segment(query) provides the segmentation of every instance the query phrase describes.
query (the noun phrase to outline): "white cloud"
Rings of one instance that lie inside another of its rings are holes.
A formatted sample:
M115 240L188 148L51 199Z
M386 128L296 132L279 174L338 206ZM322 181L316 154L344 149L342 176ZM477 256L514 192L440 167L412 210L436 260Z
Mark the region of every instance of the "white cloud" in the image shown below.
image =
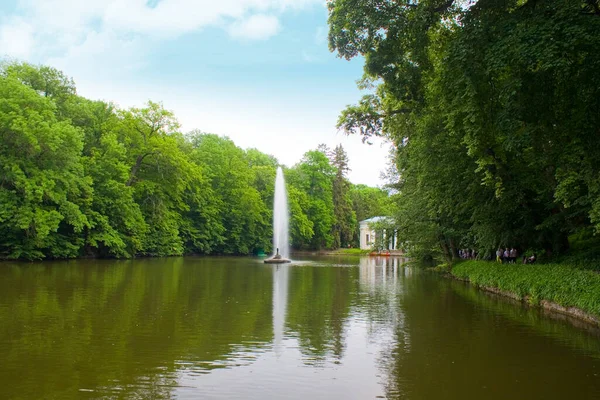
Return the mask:
M274 35L279 31L280 27L279 21L277 17L269 15L256 14L258 15L253 15L241 21L237 21L231 24L228 30L231 37L246 40L264 40Z
M6 55L18 58L28 58L32 52L34 44L34 39L33 35L34 31L33 27L21 18L16 17L11 19L0 27L0 55Z
M22 56L30 53L33 44L51 54L59 54L86 40L86 36L94 32L111 31L120 35L135 34L154 37L174 37L210 26L221 27L237 37L241 35L248 39L262 39L276 33L279 29L278 15L290 9L299 9L324 2L320 0L161 0L150 6L147 0L90 0L84 1L62 0L19 0L18 7L20 14L19 18L14 18L0 22L0 29L7 34L19 35L22 43L28 39L27 46L10 45L8 39L1 43L9 55ZM30 43L33 37L40 39L34 43Z
M146 48L138 36L120 36L115 31L104 30L100 32L90 32L82 42L71 46L63 55L48 58L46 63L67 72L72 76L92 76L96 79L109 82L113 79L118 78L120 74L125 74L132 70L138 69L144 65L144 57L146 53Z
M17 0L17 14L0 19L0 56L7 56L28 61L46 63L65 70L76 77L81 72L120 73L144 65L146 57L153 47L159 46L161 41L170 39L208 27L222 28L235 40L264 40L278 33L281 29L278 17L288 10L298 9L322 2L324 0L159 0L149 4L147 0Z

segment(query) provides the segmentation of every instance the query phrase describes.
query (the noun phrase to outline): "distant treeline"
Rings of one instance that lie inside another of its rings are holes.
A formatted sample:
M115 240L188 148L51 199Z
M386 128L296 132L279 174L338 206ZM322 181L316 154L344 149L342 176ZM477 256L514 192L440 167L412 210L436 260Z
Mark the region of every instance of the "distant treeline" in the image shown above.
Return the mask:
M120 109L111 103L89 100L77 95L74 82L61 72L49 67L10 62L0 66L0 258L23 259L89 257L122 257L197 254L247 254L271 250L273 190L278 159L254 149L242 150L228 138L196 131L185 134L181 132L175 116L158 103L150 102L143 108ZM318 150L307 152L298 164L285 170L291 214L291 243L297 249L337 248L357 243L357 220L388 212L388 194L384 190L352 184L347 180L348 164L347 156L341 145L332 150L320 145Z
M596 241L600 230L600 0L427 0L419 1L333 0L329 2L329 47L343 58L363 57L365 61L361 87L374 89L356 105L344 109L339 120L339 127L349 133L360 133L367 139L372 136L385 136L396 144L396 172L390 182L396 187L396 227L401 239L411 246L413 254L442 255L447 259L457 258L459 248L475 249L482 256L491 256L498 247L517 247L521 252L566 253L575 242Z

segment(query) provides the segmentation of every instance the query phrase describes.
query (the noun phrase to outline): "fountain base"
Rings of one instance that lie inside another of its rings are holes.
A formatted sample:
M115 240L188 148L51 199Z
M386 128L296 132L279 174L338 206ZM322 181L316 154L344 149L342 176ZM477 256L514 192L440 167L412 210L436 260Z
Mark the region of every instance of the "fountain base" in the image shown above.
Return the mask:
M273 264L278 264L289 263L292 261L289 259L287 259L282 256L279 252L279 248L277 248L276 253L272 258L264 260L264 263Z
M276 264L291 263L291 261L290 259L273 257L274 258L271 258L264 260L264 263L271 264Z

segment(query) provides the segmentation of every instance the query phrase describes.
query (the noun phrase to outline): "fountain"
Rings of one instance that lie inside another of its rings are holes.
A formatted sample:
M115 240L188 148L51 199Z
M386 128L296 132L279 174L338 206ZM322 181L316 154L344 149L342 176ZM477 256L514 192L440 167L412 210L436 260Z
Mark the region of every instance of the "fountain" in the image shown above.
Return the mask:
M280 166L277 170L275 185L274 205L273 216L273 248L277 250L271 258L264 260L265 263L278 264L292 262L289 258L289 220L287 198L284 178L282 170Z

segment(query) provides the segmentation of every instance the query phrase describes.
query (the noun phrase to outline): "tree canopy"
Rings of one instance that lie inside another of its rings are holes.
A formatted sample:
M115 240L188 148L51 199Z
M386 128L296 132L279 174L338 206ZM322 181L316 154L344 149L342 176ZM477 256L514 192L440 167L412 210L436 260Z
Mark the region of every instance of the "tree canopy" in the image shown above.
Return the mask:
M598 111L600 104L600 10L598 0L490 0L468 1L450 0L390 1L368 0L333 0L329 2L329 47L343 58L365 57L364 76L360 87L373 89L355 105L349 107L340 114L338 127L349 133L360 133L366 141L373 136L384 136L393 141L396 147L395 162L399 174L391 184L399 191L395 201L400 234L418 250L428 253L442 252L447 258L455 257L459 247L471 247L488 254L499 246L514 246L522 249L541 249L554 254L567 251L569 234L592 229L600 232L600 115Z
M271 251L274 182L279 160L256 149L242 149L228 138L196 130L182 133L175 115L160 103L150 101L141 108L121 109L110 103L89 100L77 95L75 83L60 71L49 67L12 62L0 65L0 258L25 259L51 258L156 256L190 254L248 254ZM362 198L350 198L353 186L347 179L347 156L339 145L331 155L315 150L307 152L299 163L285 170L291 219L291 243L298 249L319 249L346 246L356 236L357 226L354 209L369 207L362 204Z

